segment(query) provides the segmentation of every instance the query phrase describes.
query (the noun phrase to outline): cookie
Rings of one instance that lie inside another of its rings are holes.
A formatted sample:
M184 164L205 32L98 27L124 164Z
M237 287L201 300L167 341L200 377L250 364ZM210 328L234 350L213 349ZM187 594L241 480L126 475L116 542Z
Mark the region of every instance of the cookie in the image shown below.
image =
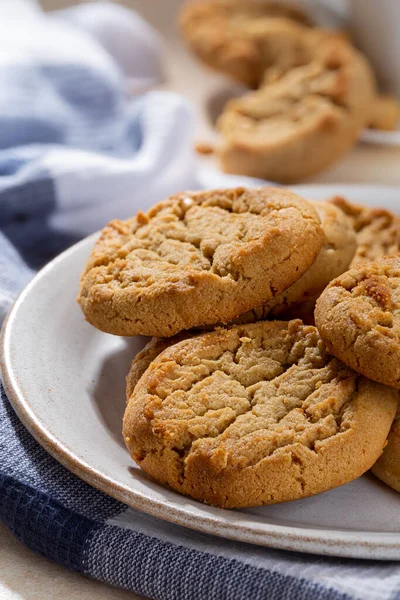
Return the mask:
M400 255L358 265L332 281L317 300L315 314L316 325L329 351L358 372L375 381L400 389Z
M305 314L308 322L313 313L316 299L329 283L333 279L347 270L354 256L356 248L356 236L350 219L338 208L331 204L320 202L313 203L319 214L324 235L324 240L320 251L315 261L302 277L298 280L284 292L262 306L256 308L237 318L234 323L250 323L270 317L275 317L290 314L304 320Z
M400 493L400 411L398 411L389 434L388 437L387 443L380 458L378 460L372 467L372 471L376 477Z
M283 322L273 321L220 329L177 343L163 351L140 378L128 403L124 417L123 434L130 453L139 466L155 479L182 493L212 505L228 508L262 505L302 498L336 487L354 479L369 469L380 455L397 409L397 391L367 380L327 353L316 328L304 325L299 321Z
M305 35L308 30L308 20L303 12L294 7L271 2L262 2L258 0L199 0L184 5L180 17L180 27L184 38L195 55L211 67L251 87L257 87L262 79L266 68L276 64L284 68L301 64L309 60L309 53Z
M354 144L368 121L374 96L374 79L369 64L363 56L342 39L332 37L322 42L317 57L309 64L291 69L273 82L228 103L216 124L222 139L217 150L222 168L225 172L246 175L286 183L295 182L315 174L327 167L346 153Z
M249 190L242 188L178 194L155 206L146 214L140 213L134 218L125 222L113 221L103 231L93 251L81 280L79 302L87 320L102 331L119 335L139 335L169 337L183 330L198 326L230 321L250 309L267 301L287 288L303 274L314 261L321 247L323 236L317 212L312 205L291 192L267 187Z
M357 264L375 260L385 256L396 255L400 250L400 218L389 211L381 208L372 208L365 206L351 203L342 197L334 197L328 201L340 208L351 220L356 233L357 249L351 264L351 268Z
M387 95L377 95L372 106L372 111L369 120L368 125L371 129L375 129L387 131L392 131L397 129L400 119L400 102L395 97Z

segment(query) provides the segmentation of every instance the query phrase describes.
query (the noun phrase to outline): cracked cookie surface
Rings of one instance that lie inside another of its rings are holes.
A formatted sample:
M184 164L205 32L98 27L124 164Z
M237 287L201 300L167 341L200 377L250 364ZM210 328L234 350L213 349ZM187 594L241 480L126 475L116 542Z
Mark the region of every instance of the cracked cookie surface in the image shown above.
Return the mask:
M332 281L317 300L315 315L315 321L322 338L331 352L345 363L360 373L373 380L400 389L400 256L384 258L376 261L358 265Z
M306 37L308 21L304 13L296 8L272 2L261 2L257 0L199 0L185 4L180 16L180 28L185 39L192 51L209 66L253 88L259 85L267 68L276 65L285 68L301 64L309 60L309 48Z
M119 335L142 335L168 337L192 327L230 321L239 315L281 293L302 275L314 261L321 247L323 236L318 214L312 205L291 192L280 189L266 187L257 189L242 188L178 194L125 222L113 221L103 231L93 250L81 279L79 302L87 320L102 331Z
M321 249L315 261L302 277L298 280L284 292L262 306L256 308L235 319L234 323L250 323L270 317L277 317L284 314L291 314L292 318L299 317L304 321L305 316L312 318L316 299L324 289L333 279L347 270L354 256L356 249L356 235L351 220L338 208L325 202L314 202L313 204L319 213L324 239ZM298 307L299 313L295 312Z
M218 152L223 170L227 172L252 176L285 183L294 182L313 175L329 165L351 148L368 121L374 96L374 78L369 65L364 57L342 39L322 36L315 59L303 66L293 68L258 90L229 102L217 123L222 139Z
M373 208L366 206L352 203L341 197L334 197L328 201L339 208L351 219L356 235L357 248L354 257L350 266L352 267L358 264L376 260L384 256L397 255L400 251L400 217L383 208Z
M216 330L175 344L166 349L153 361L137 383L129 400L124 418L123 433L130 454L145 472L178 491L210 504L222 507L241 507L268 504L305 497L343 484L357 477L370 468L380 454L397 408L397 392L391 388L368 381L328 354L317 330L297 320L289 322L265 322Z
M400 493L400 411L399 409L390 431L386 445L381 456L373 466L372 471L376 477Z

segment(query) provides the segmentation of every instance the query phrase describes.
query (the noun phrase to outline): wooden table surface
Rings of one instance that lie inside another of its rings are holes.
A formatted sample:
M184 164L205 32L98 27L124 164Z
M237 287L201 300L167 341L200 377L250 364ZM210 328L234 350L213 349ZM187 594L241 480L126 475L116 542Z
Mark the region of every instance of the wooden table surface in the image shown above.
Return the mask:
M97 600L118 600L139 598L134 594L112 588L100 583L95 582L55 564L39 556L27 549L0 524L0 599L5 600ZM172 89L189 97L198 106L199 118L197 137L199 141L213 140L212 117L227 97L236 89L223 78L206 70L200 65L185 51L177 35L175 14L182 0L125 0L120 2L138 11L161 32L166 42L166 81L164 87ZM359 144L354 150L332 167L311 181L321 183L367 183L400 185L400 148ZM57 9L75 4L74 0L42 0L42 5L47 9Z

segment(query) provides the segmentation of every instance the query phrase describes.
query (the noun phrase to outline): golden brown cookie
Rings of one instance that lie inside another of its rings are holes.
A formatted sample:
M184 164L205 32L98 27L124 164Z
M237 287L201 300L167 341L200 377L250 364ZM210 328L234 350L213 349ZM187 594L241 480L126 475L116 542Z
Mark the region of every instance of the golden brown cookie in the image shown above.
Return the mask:
M387 95L377 95L374 101L371 114L369 120L368 126L373 129L392 131L397 129L400 119L400 102L395 97Z
M79 302L87 320L102 331L119 335L141 335L168 337L192 327L230 321L240 314L267 301L284 290L301 276L313 262L321 247L323 236L318 215L313 206L293 193L280 189L266 187L258 189L246 189L242 188L178 194L155 206L147 214L141 213L127 222L113 221L105 228L96 244L81 280Z
M373 466L372 471L376 477L400 493L400 411L398 411L389 434L388 437L387 444L385 447L381 456Z
M332 281L317 300L315 315L316 325L330 352L358 372L375 381L398 388L400 388L400 256L396 256L358 265Z
M372 208L365 206L351 203L342 197L334 197L328 201L340 208L351 220L356 233L357 249L351 265L351 268L357 264L375 260L384 256L396 255L400 250L400 218L389 211L381 208Z
M252 310L237 318L234 323L250 323L270 317L275 317L290 313L293 316L304 319L304 314L312 315L314 310L316 300L320 294L333 279L348 269L356 249L356 236L351 221L340 209L327 203L319 202L313 202L319 214L324 235L324 241L320 251L315 261L302 277L298 280L284 292L263 305Z
M157 480L182 493L212 505L228 508L261 505L302 498L343 484L359 476L371 467L381 452L397 409L397 392L391 388L374 383L359 375L328 354L315 327L304 326L300 321L282 322L274 321L221 329L176 344L163 351L140 378L128 403L124 418L123 433L129 451L141 468Z
M318 173L346 153L354 144L368 121L374 96L374 78L366 59L349 44L342 39L328 37L320 46L317 58L306 65L291 69L275 81L238 99L230 100L216 125L223 138L218 151L222 168L225 172L247 175L286 183L295 182Z
M180 15L180 25L183 36L194 53L209 66L230 76L252 87L258 86L266 68L277 64L285 68L301 64L309 60L309 52L305 37L308 21L304 13L296 8L278 3L255 0L198 0L185 4Z

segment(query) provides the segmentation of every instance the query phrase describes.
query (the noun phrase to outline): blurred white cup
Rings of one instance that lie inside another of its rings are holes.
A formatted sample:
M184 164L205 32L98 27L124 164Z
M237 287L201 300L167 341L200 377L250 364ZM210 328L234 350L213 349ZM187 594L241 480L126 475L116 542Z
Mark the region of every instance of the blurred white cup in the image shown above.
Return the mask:
M377 74L379 82L384 90L400 97L400 0L349 0L349 14L354 37L357 44L370 60Z

